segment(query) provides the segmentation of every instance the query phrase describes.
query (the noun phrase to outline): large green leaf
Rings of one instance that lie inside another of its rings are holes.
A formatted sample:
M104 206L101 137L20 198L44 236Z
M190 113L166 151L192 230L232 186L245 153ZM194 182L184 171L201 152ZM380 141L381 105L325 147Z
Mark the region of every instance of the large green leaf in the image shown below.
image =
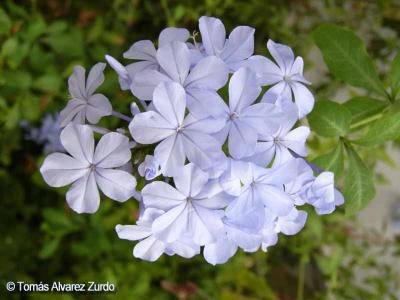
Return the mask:
M342 105L347 108L350 112L352 116L352 124L356 123L361 122L367 118L371 117L373 115L377 114L387 107L386 103L382 101L365 96L357 96L352 98Z
M349 161L348 170L346 174L344 186L343 191L345 198L345 210L347 215L351 215L357 212L363 208L374 198L375 194L375 189L372 174L370 170L366 166L359 156L352 147L346 147Z
M400 105L393 105L389 111L369 127L367 132L359 139L354 141L355 143L366 146L372 146L381 144L386 142L390 140L394 140L400 137Z
M318 27L311 35L322 52L324 60L332 74L336 77L355 87L360 87L372 92L385 96L386 94L383 85L379 79L377 72L373 63L366 51L363 41L351 31L332 24L325 24Z
M326 154L319 156L313 160L313 164L314 163L321 168L328 171L332 171L335 175L336 180L341 177L344 167L344 151L342 142L339 142L337 146L331 151Z
M331 101L320 101L316 103L316 104L312 112L308 115L308 120L312 129L320 135L327 137L344 136L349 130L350 125L351 121L351 114L345 107L338 103Z

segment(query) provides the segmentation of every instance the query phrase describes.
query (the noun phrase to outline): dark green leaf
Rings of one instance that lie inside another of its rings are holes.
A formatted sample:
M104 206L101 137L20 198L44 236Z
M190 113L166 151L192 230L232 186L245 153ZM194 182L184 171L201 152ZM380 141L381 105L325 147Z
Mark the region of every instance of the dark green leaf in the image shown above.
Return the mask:
M366 166L359 156L352 147L348 147L347 150L349 162L348 169L345 180L343 191L345 198L345 209L347 215L351 215L357 212L363 208L374 198L375 194L375 189L371 172Z
M366 52L363 41L351 31L332 24L325 24L317 28L312 34L312 36L322 53L324 60L332 74L336 77L355 87L360 87L380 95L386 96L384 88L379 78L373 62Z
M313 162L314 163L321 168L328 171L332 171L335 175L335 180L336 180L341 177L344 167L344 151L342 142L339 142L338 144L333 151L331 151L314 159Z
M331 101L320 101L316 103L316 104L312 112L308 117L308 120L312 129L320 135L327 137L344 136L349 130L351 119L351 114L345 107L338 103Z

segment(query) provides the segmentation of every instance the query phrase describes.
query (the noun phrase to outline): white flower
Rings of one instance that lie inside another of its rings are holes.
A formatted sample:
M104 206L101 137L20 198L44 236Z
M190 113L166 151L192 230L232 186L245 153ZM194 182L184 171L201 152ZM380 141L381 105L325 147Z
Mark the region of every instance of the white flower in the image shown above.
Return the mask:
M106 65L105 63L98 63L92 67L86 81L85 78L85 69L80 66L76 66L73 73L69 78L68 82L69 88L69 92L72 98L64 109L60 112L61 123L61 127L65 127L69 122L74 121L81 124L85 123L86 118L90 123L95 124L99 121L101 117L111 115L112 113L112 107L108 99L103 95L98 93L93 94L98 87L104 82L104 76L103 72Z
M153 104L155 110L142 113L135 115L129 127L132 136L138 143L145 144L152 144L162 141L156 146L154 155L160 164L161 172L167 176L174 175L180 167L184 165L186 157L187 158L201 168L206 169L210 168L216 160L223 156L221 146L209 133L216 132L222 127L223 123L212 119L196 119L190 115L185 118L186 98L183 88L179 84L172 82L167 83L162 83L154 90Z
M259 140L255 148L255 154L245 159L264 167L268 165L272 160L275 166L282 164L288 160L293 158L292 151L298 155L303 157L307 156L308 152L306 146L305 147L306 140L310 132L309 128L305 126L298 127L291 130L297 121L297 108L291 103L287 103L281 107L284 113L279 124L279 128L272 134L263 133L259 135Z
M93 213L98 209L100 199L97 184L105 195L120 202L128 200L135 192L136 181L134 177L125 171L114 169L122 166L130 160L131 156L128 138L118 133L109 133L104 135L98 143L95 150L93 133L90 127L86 125L81 125L70 123L61 133L61 142L69 155L62 153L54 153L47 156L40 169L42 175L47 184L53 187L60 187L72 184L66 195L66 199L70 207L75 211L79 213Z
M151 207L167 211L156 219L152 226L153 233L160 239L167 243L170 243L178 240L183 236L189 236L197 245L203 245L215 241L224 228L221 219L223 213L220 209L225 207L229 198L226 194L222 193L215 181L209 181L208 175L193 164L187 164L174 178L175 188L164 182L156 181L146 185L142 191L143 202L146 208Z
M140 164L138 168L138 173L139 171L140 176L145 177L146 180L151 180L153 179L161 174L160 165L153 155L147 155L146 154L145 161Z
M259 83L263 86L273 85L265 94L265 101L269 101L271 94L282 95L282 99L292 99L292 91L294 95L294 100L298 108L298 116L301 118L310 113L314 105L314 98L312 94L305 85L311 84L303 76L303 60L300 56L295 58L292 49L285 45L279 44L271 40L268 40L267 47L272 56L275 60L276 64L264 56L256 55L251 57L246 61L246 65L252 69L257 75Z
M155 261L164 253L171 255L177 254L186 258L190 258L200 253L200 247L188 239L184 239L170 243L165 243L155 237L152 231L152 225L155 219L162 215L164 211L152 208L146 208L137 222L137 225L117 225L115 229L120 239L124 239L133 241L140 240L134 248L133 255L138 258L149 261Z
M209 113L215 118L224 121L225 125L222 130L215 135L222 143L228 138L229 154L236 159L252 155L255 150L257 140L260 133L273 133L277 128L276 122L280 113L274 104L260 103L253 104L257 98L261 90L256 81L254 73L247 68L242 68L234 73L229 83L229 107L221 98L214 103L213 110L209 109Z
M231 71L235 71L242 65L243 61L251 56L254 51L254 28L247 26L239 26L233 29L228 38L226 38L226 33L225 28L220 19L212 17L202 16L199 20L199 27L202 39L202 44L205 54L209 56L216 56L222 59L227 65Z

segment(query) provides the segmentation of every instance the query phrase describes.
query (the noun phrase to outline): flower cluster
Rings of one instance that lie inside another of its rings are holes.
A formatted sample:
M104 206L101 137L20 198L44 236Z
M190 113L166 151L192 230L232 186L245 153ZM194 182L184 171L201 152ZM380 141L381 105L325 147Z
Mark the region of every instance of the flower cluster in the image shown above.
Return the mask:
M199 21L201 43L196 35L191 37L188 30L180 28L166 28L159 35L157 49L153 42L146 40L136 42L124 54L125 58L135 60L126 67L110 56L106 56L107 63L117 72L121 89L130 91L136 99L131 105L132 117L113 111L109 99L95 91L104 80L104 63L95 64L85 79L85 70L78 65L69 80L69 90L72 98L60 115L63 129L60 138L66 153L53 153L46 158L41 168L42 177L50 186L59 187L72 184L66 196L69 206L78 213L93 213L98 209L100 200L98 188L108 197L121 202L133 198L139 201L140 215L135 225L116 225L116 232L120 238L138 242L134 249L133 256L153 262L164 253L189 258L199 254L202 245L204 258L211 264L225 263L240 248L247 252L253 252L276 244L279 234L294 235L304 227L308 214L298 208L306 203L313 206L318 214L329 214L344 201L340 192L334 188L334 173L321 171L314 175L314 168L303 158L308 155L305 143L310 132L307 126L295 126L313 109L314 99L307 87L310 83L303 77L303 59L295 56L289 47L269 40L267 47L273 59L254 54L254 29L247 26L236 27L227 38L224 26L218 18L202 16ZM111 115L129 122L128 129L111 131L94 125L103 117ZM136 190L136 180L143 180L147 184L140 191ZM96 146L93 131L102 135Z

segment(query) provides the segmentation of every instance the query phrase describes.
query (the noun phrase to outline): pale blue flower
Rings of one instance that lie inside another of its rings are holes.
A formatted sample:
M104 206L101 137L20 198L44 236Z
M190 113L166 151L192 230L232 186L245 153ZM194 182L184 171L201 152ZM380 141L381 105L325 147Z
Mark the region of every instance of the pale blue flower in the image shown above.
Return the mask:
M212 17L202 16L199 20L199 25L202 41L202 45L204 49L204 54L208 56L216 56L222 59L227 65L232 72L235 71L242 66L243 61L251 56L254 51L254 28L247 26L239 26L233 29L228 38L226 38L226 31L224 26L220 19Z
M186 258L190 258L200 253L200 247L192 242L190 239L183 238L178 241L175 241L171 243L166 243L156 238L152 230L152 222L166 212L161 210L152 208L146 208L143 213L135 225L117 225L115 229L120 239L124 239L132 241L140 241L134 248L133 255L138 258L152 262L155 261L164 253L171 255L177 254Z
M84 124L86 119L91 123L95 124L104 116L108 116L112 114L112 107L108 99L103 95L98 93L94 94L95 90L104 82L104 76L103 72L106 65L105 63L98 63L93 66L88 75L87 79L85 79L85 69L80 66L76 66L73 73L69 78L68 82L69 92L72 98L64 109L60 113L61 122L60 126L64 127L72 121L77 123Z
M164 175L169 176L176 174L180 167L184 165L186 158L201 168L206 169L210 168L223 154L221 150L221 145L209 134L217 131L222 127L223 123L217 120L207 118L201 119L197 119L190 115L185 118L186 100L186 96L184 90L178 83L172 82L162 83L155 89L153 101L154 111L149 111L135 115L129 126L130 131L136 142L143 144L152 144L160 142L155 148L154 155L160 164L161 171Z
M307 137L310 133L309 127L301 126L292 129L298 119L298 114L296 106L290 102L285 104L281 108L283 112L278 129L273 134L263 133L259 135L259 140L256 145L254 154L245 159L261 166L266 166L273 161L274 165L279 165L293 158L293 153L297 154L297 156L305 157L309 153L305 145Z
M293 92L295 102L298 108L298 117L301 118L311 112L315 102L314 97L305 85L311 84L303 77L303 69L304 65L303 60L300 56L295 58L292 49L287 46L268 40L267 47L270 53L276 62L276 64L269 59L263 56L255 55L249 58L246 62L246 66L250 67L257 75L258 81L262 86L273 86L266 92L265 101L271 98L270 94L275 94L282 95L282 98L291 100Z
M229 83L229 107L222 99L218 99L213 106L207 106L208 112L212 117L225 122L223 129L215 135L222 144L228 136L228 142L229 152L231 156L237 159L252 155L255 150L258 137L262 133L266 134L275 132L278 127L277 122L280 115L278 110L275 105L264 103L259 103L253 104L256 100L261 90L252 71L247 68L242 68L234 73Z
M139 165L138 170L140 176L145 177L146 180L151 180L160 175L161 173L160 165L156 158L154 156L150 155L146 155L145 160Z
M135 192L136 182L135 178L127 172L117 169L127 163L131 157L128 138L118 133L109 133L104 135L100 140L95 149L94 142L93 132L88 125L81 125L70 123L61 133L61 142L69 155L62 153L53 153L47 156L40 169L42 175L47 184L53 187L60 187L72 184L66 195L66 199L69 206L75 211L79 213L94 213L99 207L100 198L97 186L97 184L104 194L114 200L121 202L125 201L132 197Z
M153 182L145 186L142 191L143 202L147 210L148 207L160 209L166 212L154 220L152 227L152 231L160 240L169 243L179 240L183 236L190 236L195 243L199 245L204 245L216 240L223 230L223 224L221 220L223 213L222 209L226 206L230 197L221 191L216 181L209 181L209 176L191 163L179 169L179 173L174 177L175 188L164 182L160 181Z

